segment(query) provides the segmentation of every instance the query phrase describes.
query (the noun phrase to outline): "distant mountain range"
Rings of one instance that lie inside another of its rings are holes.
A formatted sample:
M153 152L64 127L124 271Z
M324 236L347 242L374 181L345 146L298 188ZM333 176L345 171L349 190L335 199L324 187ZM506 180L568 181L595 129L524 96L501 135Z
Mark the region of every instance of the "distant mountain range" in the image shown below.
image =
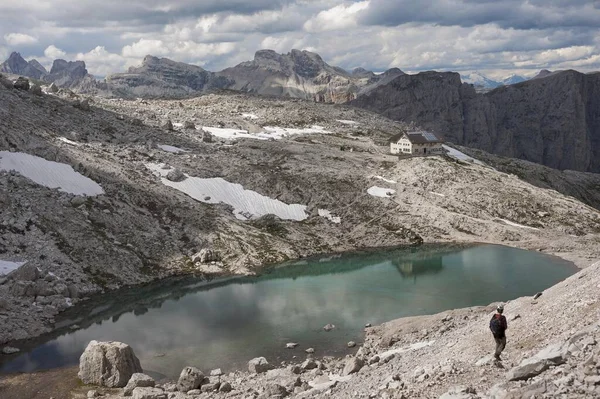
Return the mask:
M486 76L479 72L475 71L470 73L460 73L460 75L462 82L474 85L475 89L479 91L487 91L502 86L515 84L520 83L527 80L525 77L513 74L501 80L494 80Z

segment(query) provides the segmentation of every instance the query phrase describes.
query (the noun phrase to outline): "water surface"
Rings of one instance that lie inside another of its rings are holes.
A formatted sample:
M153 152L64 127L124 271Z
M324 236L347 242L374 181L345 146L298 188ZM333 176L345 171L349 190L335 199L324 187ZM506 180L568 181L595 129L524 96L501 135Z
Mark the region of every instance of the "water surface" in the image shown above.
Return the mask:
M82 351L90 340L114 340L129 343L139 358L145 371L175 378L184 366L193 365L205 370L219 367L225 370L246 368L247 360L263 355L273 364L294 356L305 357L304 349L314 347L317 355L342 355L351 351L345 346L349 340L362 341L364 323L376 324L399 317L436 313L444 310L503 301L539 292L577 271L571 263L544 254L491 245L466 247L439 246L343 255L303 261L271 269L262 276L226 279L207 282L196 280L171 280L140 288L122 290L96 299L65 313L59 322L57 331L30 344L31 348L11 357L0 368L0 372L30 371L77 364ZM301 345L292 351L284 349L286 342L297 342ZM322 327L330 322L337 328L330 332L323 331Z

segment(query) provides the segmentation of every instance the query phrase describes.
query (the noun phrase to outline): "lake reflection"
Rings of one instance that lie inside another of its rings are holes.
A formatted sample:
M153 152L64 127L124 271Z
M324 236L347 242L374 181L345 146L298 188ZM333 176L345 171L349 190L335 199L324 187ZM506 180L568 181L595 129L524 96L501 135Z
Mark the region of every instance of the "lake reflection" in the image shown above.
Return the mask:
M90 339L128 342L133 347L145 370L174 378L184 366L193 365L205 370L219 367L225 370L245 368L248 360L263 355L273 363L296 356L303 357L305 348L314 347L318 355L331 354L342 355L347 352L346 343L350 340L361 340L364 323L379 323L399 317L434 313L453 308L488 304L494 301L511 299L541 291L577 271L567 262L543 254L499 246L483 245L471 247L438 246L339 256L299 262L270 270L262 276L229 279L209 282L191 281L169 281L141 288L123 290L95 300L63 315L57 334L43 338L39 344L0 368L2 372L27 371L77 364L79 357ZM286 342L300 342L296 350L284 350ZM321 327L332 322L337 328L330 332L324 332ZM76 331L69 330L75 324L82 328Z

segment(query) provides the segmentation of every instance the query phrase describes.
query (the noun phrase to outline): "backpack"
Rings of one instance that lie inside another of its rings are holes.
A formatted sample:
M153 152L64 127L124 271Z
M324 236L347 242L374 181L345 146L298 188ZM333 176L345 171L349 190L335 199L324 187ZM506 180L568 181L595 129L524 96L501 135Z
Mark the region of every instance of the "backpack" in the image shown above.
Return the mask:
M501 323L501 317L496 317L496 315L494 315L490 321L489 326L494 336L498 336L502 334L503 332L502 326Z

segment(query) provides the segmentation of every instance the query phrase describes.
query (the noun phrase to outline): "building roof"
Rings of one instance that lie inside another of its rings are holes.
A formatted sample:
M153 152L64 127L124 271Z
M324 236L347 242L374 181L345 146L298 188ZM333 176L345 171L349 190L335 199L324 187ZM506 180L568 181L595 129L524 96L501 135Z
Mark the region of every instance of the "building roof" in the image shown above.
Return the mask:
M395 142L399 141L402 137L406 136L411 143L416 144L437 143L441 143L445 141L435 134L431 132L425 131L416 131L414 132L401 133L395 135L390 138L390 142Z

